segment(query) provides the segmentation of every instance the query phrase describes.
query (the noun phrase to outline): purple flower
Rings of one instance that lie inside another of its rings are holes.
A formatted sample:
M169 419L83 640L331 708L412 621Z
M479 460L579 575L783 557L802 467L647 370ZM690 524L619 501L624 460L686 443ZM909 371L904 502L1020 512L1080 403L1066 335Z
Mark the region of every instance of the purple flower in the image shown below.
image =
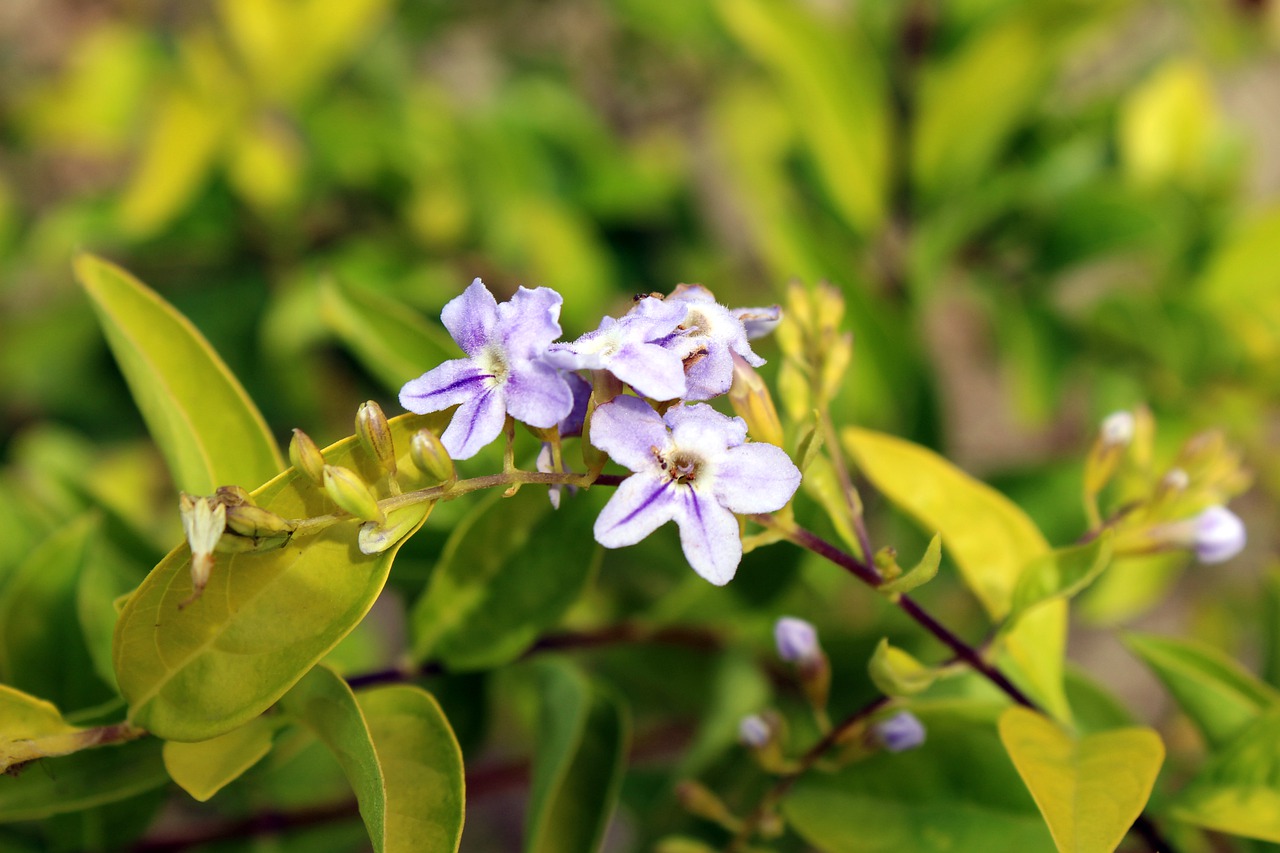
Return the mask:
M636 544L668 520L677 522L683 550L693 570L716 586L732 580L743 552L735 513L764 513L782 508L799 486L801 474L782 449L765 443L746 443L746 427L741 418L730 418L705 405L675 405L662 417L639 397L621 396L599 407L593 415L590 442L634 473L622 483L598 517L594 529L595 539L608 549Z
M681 355L659 343L669 340L687 313L684 305L668 303L653 297L642 297L631 312L619 319L605 317L598 328L572 342L554 344L547 353L547 361L565 370L585 369L606 370L644 396L663 401L683 397L687 389Z
M889 752L901 752L917 748L925 742L926 736L925 728L918 718L908 711L901 711L893 716L872 725L872 736Z
M1191 544L1200 562L1212 564L1226 561L1238 554L1244 547L1246 542L1246 531L1241 519L1228 509L1221 506L1211 506L1203 511L1191 521L1193 531Z
M782 617L776 621L774 632L777 651L782 660L789 662L804 662L814 659L820 652L816 629L807 621L793 617Z
M732 384L733 374L732 354L736 353L755 368L765 363L750 347L747 330L742 319L733 311L717 303L711 292L701 285L679 285L664 303L684 305L686 312L677 334L667 341L666 345L679 355L684 365L687 388L684 399L689 401L706 400L727 393ZM752 324L756 329L768 331L767 315L762 325ZM767 312L771 309L739 309L743 312Z
M562 297L550 288L519 289L509 302L499 304L478 278L460 295L443 307L442 322L468 357L448 361L404 385L399 400L407 410L422 414L459 405L441 440L453 459L468 459L501 433L507 415L537 428L551 428L571 413L574 402L570 386L556 368L542 360L547 348L562 333L558 321Z
M782 310L780 305L775 304L770 306L732 309L731 313L742 322L748 339L756 339L772 332L782 320Z

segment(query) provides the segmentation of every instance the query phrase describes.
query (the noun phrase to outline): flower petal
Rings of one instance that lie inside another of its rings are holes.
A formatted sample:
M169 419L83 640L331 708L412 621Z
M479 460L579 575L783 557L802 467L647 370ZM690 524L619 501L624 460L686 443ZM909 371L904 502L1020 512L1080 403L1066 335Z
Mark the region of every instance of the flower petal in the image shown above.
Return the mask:
M562 437L581 436L591 395L593 390L591 384L575 373L566 372L561 374L569 386L572 394L573 402L571 411L557 426Z
M400 391L399 400L404 409L420 414L439 411L473 398L484 392L484 382L488 375L470 359L454 359L443 363L419 377L406 383Z
M682 361L675 352L654 344L641 343L628 345L620 350L608 361L606 368L618 379L634 388L641 395L660 401L676 399L684 396L686 392L686 382Z
M775 304L770 306L731 309L731 313L742 322L748 339L753 339L763 336L772 332L782 319L782 311L780 305Z
M549 347L561 334L561 328L558 321L563 300L560 294L550 288L542 287L531 289L520 287L509 301L498 306L498 324L497 333L502 339L505 351L514 359L541 359Z
M686 369L687 392L684 399L693 401L712 399L728 392L732 384L733 374L733 363L730 348L722 343L713 341L707 341L703 354Z
M644 401L636 397L624 395L598 407L592 415L590 438L592 444L609 455L617 463L635 472L658 471L660 466L654 454L654 448L663 453L672 446L671 436L660 415Z
M594 537L603 547L616 548L636 544L672 518L677 506L672 484L651 474L644 473L631 476L622 482L599 515L594 526Z
M542 428L554 427L572 412L574 403L573 393L564 377L551 365L538 361L526 361L512 365L505 387L506 409L516 419L531 426Z
M734 515L710 496L693 488L686 487L679 490L674 517L679 527L682 549L692 568L702 577L717 586L726 584L735 574L742 557L742 546L738 524Z
M441 435L441 442L454 460L468 459L500 435L505 421L506 409L502 393L496 390L489 390L464 402L455 413L448 427Z
M760 513L776 511L786 505L800 485L801 473L789 457L781 448L765 443L748 443L731 449L718 461L715 474L716 499L729 510L739 513Z
M498 315L496 299L483 284L480 278L476 278L463 293L446 304L441 313L442 322L453 338L467 355L475 355L492 338Z
M672 429L674 443L681 447L711 457L721 456L726 448L735 447L745 442L748 429L746 423L742 418L725 415L707 403L676 405L668 409L663 421Z

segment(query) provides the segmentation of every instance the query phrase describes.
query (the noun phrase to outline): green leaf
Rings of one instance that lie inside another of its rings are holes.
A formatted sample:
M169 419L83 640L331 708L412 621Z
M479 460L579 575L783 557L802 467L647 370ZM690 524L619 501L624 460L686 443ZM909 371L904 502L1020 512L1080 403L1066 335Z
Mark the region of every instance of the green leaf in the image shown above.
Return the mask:
M374 291L343 287L329 280L321 289L321 309L323 320L359 360L390 391L396 394L405 383L444 361L461 357L461 351L440 326L428 322L406 305Z
M1214 648L1194 640L1143 634L1129 634L1124 639L1127 646L1154 672L1181 708L1202 733L1211 746L1222 747L1264 711L1277 705L1280 693L1247 671L1238 663Z
M820 174L823 187L848 225L863 233L874 230L884 217L889 173L890 147L890 122L887 86L875 53L858 32L841 32L799 5L783 0L722 0L715 5L733 35L778 78Z
M884 593L907 593L927 583L935 577L940 567L942 548L942 538L940 534L935 534L920 561L917 565L898 578L880 584L878 590Z
M90 297L109 344L156 444L164 455L177 488L195 494L211 494L218 485L234 484L246 486L265 482L285 468L281 455L259 411L199 331L170 305L122 269L91 255L82 254L74 261L75 274Z
M191 595L188 548L182 544L153 570L129 599L116 625L114 657L118 686L130 705L130 720L166 740L204 741L239 727L267 709L359 623L381 592L401 542L376 557L361 554L355 546L358 521L344 520L273 551L219 555L204 595L183 609L178 605ZM253 493L258 504L286 518L315 517L332 511L332 503L306 476L290 469ZM355 469L367 482L378 484L379 498L387 494L374 461L352 436L323 451L327 462ZM404 415L390 421L402 479L416 471L408 455L409 438L418 428L438 428L444 416ZM424 520L432 505L420 503L418 508Z
M397 685L362 693L358 700L344 681L326 667L316 667L287 694L281 704L326 744L342 766L359 802L360 811L376 853L457 850L463 823L464 787L462 755L448 723L432 695L416 687Z
M112 692L96 677L92 660L79 627L76 603L77 584L99 532L98 516L91 514L72 521L32 551L0 594L0 677L6 684L50 700L68 713L98 704L112 697Z
M851 426L842 431L843 445L878 490L927 530L940 532L948 553L959 567L962 577L994 620L1002 619L1009 613L1016 585L1024 567L1051 549L1031 519L1007 498L989 486L973 478L932 451L896 437Z
M1125 622L1148 610L1163 600L1187 563L1187 555L1181 552L1115 557L1110 568L1090 586L1075 604L1076 613L1095 624L1113 625Z
M971 187L986 172L1030 107L1044 82L1047 52L1041 33L1029 22L1013 20L992 28L973 39L942 65L926 69L921 82L915 131L912 135L911 167L915 182L928 194L946 187Z
M933 668L920 663L917 659L904 650L891 646L887 638L881 640L871 658L868 666L870 678L879 690L889 696L906 696L924 691L932 685L937 676L937 671Z
M621 786L629 737L629 721L623 704L590 682L581 672L566 662L546 660L536 664L542 700L524 847L525 853L590 853L597 850Z
M1015 588L1009 621L1013 621L1032 608L1051 600L1072 597L1089 585L1110 565L1112 551L1109 532L1086 544L1058 549L1034 560L1024 569Z
M1109 853L1117 848L1147 802L1166 751L1155 730L1134 727L1073 738L1056 723L1042 715L1021 706L1008 707L999 720L1000 739L1044 817L1059 851L1066 853Z
M161 758L161 743L152 737L119 745L86 750L57 758L42 759L37 766L26 767L16 778L0 778L0 822L44 819L54 815L69 813L123 800L165 784L168 779Z
M7 685L0 684L0 771L29 759L27 747L32 740L75 734L81 730L65 721L56 706L49 702L30 695Z
M193 743L165 742L163 750L163 759L165 767L172 779L196 800L204 802L243 774L270 752L275 732L280 728L278 721L264 716L256 718L245 725L212 739Z
M940 533L967 586L972 590L993 620L999 621L1010 613L1014 590L1025 566L1050 552L1049 545L1031 519L1010 500L986 484L976 480L934 452L904 440L878 432L849 427L841 432L843 445L867 477L890 501L914 518L923 529ZM1017 669L1009 673L1020 685L1032 691L1058 718L1070 718L1062 684L1067 624L1065 602L1050 602L1022 619L1004 638L1007 657Z
M600 562L601 550L587 533L599 508L590 494L565 495L560 509L553 511L544 488L527 486L510 499L496 494L479 505L451 534L426 591L413 610L412 623L415 631L414 652L418 661L438 656L453 670L491 668L517 658L547 628L555 624L577 598Z
M1170 807L1170 814L1179 820L1217 831L1280 843L1280 709L1271 709L1241 732L1189 782Z
M784 814L794 829L809 843L827 853L954 853L961 850L988 853L1043 853L1054 850L1051 839L1033 803L1002 751L992 723L997 708L967 704L913 706L913 711L925 725L928 737L922 748L897 754L882 751L832 774L812 773L803 776L783 804Z

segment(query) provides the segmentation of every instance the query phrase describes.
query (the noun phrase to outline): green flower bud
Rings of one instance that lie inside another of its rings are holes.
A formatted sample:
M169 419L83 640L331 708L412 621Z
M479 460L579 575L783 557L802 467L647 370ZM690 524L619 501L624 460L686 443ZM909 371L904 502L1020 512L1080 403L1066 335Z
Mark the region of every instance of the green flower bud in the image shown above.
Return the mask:
M269 510L254 505L244 504L245 505L228 506L226 510L226 524L229 531L239 535L253 538L270 537L291 533L295 526L293 522L285 519Z
M330 498L342 509L361 520L382 523L386 517L378 505L376 498L366 483L362 481L356 473L347 468L329 465L323 467L323 485Z
M235 485L219 486L214 495L215 500L227 507L234 507L244 505L252 505L253 501L249 492L240 486Z
M361 405L357 412L355 423L356 433L361 443L387 473L394 477L397 469L394 445L388 421L383 411L377 402L370 400Z
M734 352L733 357L734 372L732 385L728 397L734 412L747 423L748 431L753 439L782 447L784 442L782 426L769 389L754 368Z
M294 429L289 448L289 457L293 467L307 476L317 485L323 485L324 479L323 475L325 466L323 455L317 445L306 433L299 429Z
M228 531L221 538L216 548L219 553L232 554L269 551L284 547L291 541L291 533L268 536L246 536Z
M453 461L437 435L430 430L421 429L412 436L410 446L410 455L416 466L435 482L441 484L452 484L456 479L456 470Z

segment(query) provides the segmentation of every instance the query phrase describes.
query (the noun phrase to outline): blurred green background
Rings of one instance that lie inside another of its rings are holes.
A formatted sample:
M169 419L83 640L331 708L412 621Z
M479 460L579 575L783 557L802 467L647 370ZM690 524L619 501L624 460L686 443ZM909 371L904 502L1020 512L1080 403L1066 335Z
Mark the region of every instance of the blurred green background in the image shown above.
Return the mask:
M1257 572L1274 549L1280 454L1280 3L1275 0L948 0L476 0L467 3L297 0L6 0L0 4L0 462L0 569L13 565L89 495L162 543L177 530L170 488L69 264L78 249L115 259L184 311L237 372L278 436L302 426L324 443L349 433L354 405L370 396L392 405L398 383L434 365L376 371L362 355L351 306L397 300L431 317L477 275L500 293L547 284L565 295L565 334L575 337L634 294L702 281L732 306L775 301L789 279L832 281L846 293L857 352L838 419L890 430L932 446L1012 494L1058 543L1080 533L1079 463L1101 415L1145 401L1155 410L1167 449L1198 429L1219 424L1242 446L1260 484L1242 508L1254 542L1243 574L1214 578L1214 597L1187 606L1195 634L1256 659ZM1086 611L1102 622L1127 619L1149 608L1173 577L1161 568L1138 590L1100 587Z

